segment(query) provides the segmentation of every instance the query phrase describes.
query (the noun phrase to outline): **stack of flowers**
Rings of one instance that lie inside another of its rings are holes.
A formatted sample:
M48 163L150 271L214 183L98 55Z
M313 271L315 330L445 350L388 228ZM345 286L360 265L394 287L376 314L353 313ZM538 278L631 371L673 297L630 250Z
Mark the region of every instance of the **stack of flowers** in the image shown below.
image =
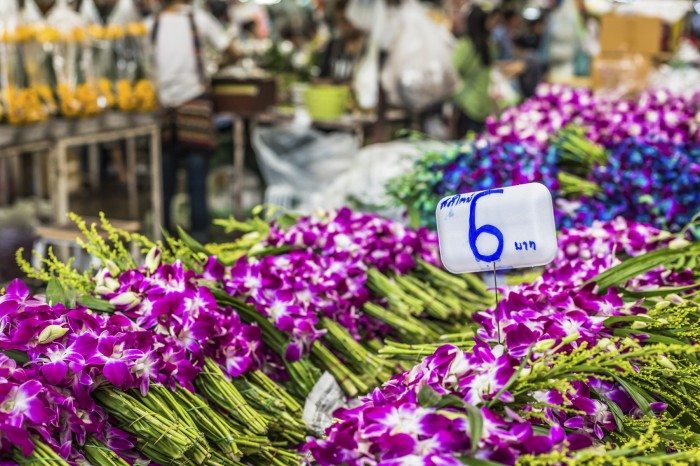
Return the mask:
M700 183L700 132L696 99L675 97L664 91L645 92L638 100L618 100L592 94L588 91L555 86L543 86L537 95L520 106L507 110L498 118L490 118L485 132L472 141L441 154L428 154L416 163L413 171L390 182L387 188L390 195L407 207L413 225L425 225L434 229L434 205L444 196L536 181L545 184L557 199L557 222L562 227L589 225L594 219L609 220L619 215L676 232L690 221L700 203L700 192L692 188Z
M273 224L263 245L266 249L289 251L273 256L240 258L217 278L228 295L242 299L290 339L281 354L288 361L296 361L311 352L321 367L337 376L349 395L365 391L374 384L382 382L390 372L374 359L375 348L370 348L368 343L388 337L409 343L433 341L440 335L465 331L469 313L483 308L491 299L484 285L474 277L459 278L450 276L436 267L437 236L425 230L412 230L373 215L356 213L345 208L332 213L302 218L286 229ZM332 353L349 363L355 374L343 371ZM239 303L238 312L249 314ZM377 364L367 366L367 358Z
M243 324L233 310L220 307L207 288L197 285L194 273L185 271L179 263L159 264L157 250L152 250L143 267L119 273L114 262L98 273L94 283L86 283L110 301L86 294L76 299L73 289L64 289L55 279L49 282L46 301L32 296L17 282L0 299L0 351L21 355L26 367L40 374L54 388L77 402L82 415L75 415L77 432L72 425L58 424L56 436L49 432L43 435L45 441L65 458L73 460L72 451L85 448L85 430L93 435L100 426L91 418L109 419L136 438L136 450L158 464L201 464L207 460L213 464L236 465L241 456L254 463L285 465L299 462L293 451L280 450L277 446L297 444L305 436L306 428L299 418L302 407L279 386L255 368L261 359L260 333L257 327ZM24 426L25 437L42 431L39 425ZM277 418L278 430L271 427L272 412ZM229 380L222 369L240 378ZM117 452L127 459L134 452Z
M536 95L518 106L508 109L498 116L488 117L486 124L486 130L478 139L490 144L514 143L531 145L541 148L547 147L551 136L570 124L575 124L586 128L588 137L594 142L609 147L630 138L643 137L652 142L663 142L677 144L700 143L697 98L676 96L662 89L644 92L636 99L619 99L603 94L593 94L589 89L543 84L537 90Z
M452 311L461 313L482 308L489 295L479 280L454 278L435 267L436 235L425 230L413 231L395 223L344 209L324 217L305 218L286 230L275 224L266 227L266 240L254 243L257 249L278 251L279 255L246 255L228 266L202 252L203 246L168 238L170 247L158 246L146 238L119 231L102 222L107 242L95 228L77 221L87 240L83 246L103 263L101 270L83 274L51 257L42 272L23 265L30 276L48 283L46 298L30 296L22 285L14 284L0 299L0 352L19 356L26 368L46 379L48 391L55 390L81 403L79 419L95 416L129 433L132 444L115 452L122 458L145 457L162 464L214 462L218 464L235 464L241 456L248 464L292 464L298 461L293 448L308 435L301 418L302 403L324 370L328 370L348 394L364 393L396 372L396 363L380 358L368 340L383 336L437 338ZM74 430L63 425L41 437L45 443L69 462L87 456L88 442ZM93 420L89 426L75 424L103 443L112 438ZM142 266L127 252L130 241L141 245L146 255ZM35 434L43 432L37 424L22 425L23 435L40 447ZM266 374L285 380L289 393ZM223 292L223 286L255 307ZM303 352L291 350L299 340L304 343ZM429 316L425 323L417 321L424 310Z
M0 455L21 463L121 465L147 459L162 465L298 464L297 445L307 436L301 406L325 369L349 395L364 393L427 354L435 354L366 397L358 408L343 412L326 440L309 442L308 448L320 464L428 461L448 465L459 455L505 462L543 453L566 455L589 444L651 429L675 449L686 453L694 441L681 424L662 414L653 426L636 412L663 412L692 417L698 406L685 399L686 384L694 383L693 348L685 343L697 337L692 322L700 314L688 303L647 310L626 296L688 289L695 277L680 263L691 246L649 227L618 221L567 232L562 241L560 256L538 281L510 290L496 311L484 311L492 297L478 278L450 276L435 266L435 235L425 230L412 230L376 217L345 210L301 219L283 228L283 221L267 225L253 236L224 247L236 259L225 265L189 237L167 239L167 246L101 224L108 241L93 227L78 222L87 240L84 247L104 264L99 271L82 274L52 258L44 271L26 271L48 284L45 297L32 296L17 282L0 295ZM670 243L680 252L661 257L678 262L674 270L658 267L645 274L633 258L620 265L616 255L634 256ZM654 387L661 374L678 379L678 388L661 397ZM141 266L127 251L133 241L147 254ZM632 275L596 274L631 263ZM626 281L628 290L615 291L610 286ZM595 294L590 279L597 279L602 295ZM615 393L609 405L602 393ZM636 336L644 325L647 339ZM257 219L242 229L257 228ZM471 330L470 315L479 326Z
M559 257L536 282L511 289L497 308L476 315L480 326L467 351L454 345L443 346L416 366L360 400L357 406L335 412L337 422L327 430L325 439L311 439L305 446L318 464L447 465L476 464L694 464L700 457L700 443L697 439L697 398L694 393L700 372L696 357L700 349L695 343L700 335L694 322L700 315L700 305L675 296L670 301L648 302L628 301L620 291L605 287L602 272L615 264L624 284L630 276L619 272L624 266L615 254L637 255L669 243L667 235L648 227L619 220L565 233L561 240ZM693 272L654 269L626 285L652 287L692 284ZM683 240L674 240L673 246L697 258L697 245L683 246ZM647 269L635 263L631 277ZM663 254L680 254L671 249Z

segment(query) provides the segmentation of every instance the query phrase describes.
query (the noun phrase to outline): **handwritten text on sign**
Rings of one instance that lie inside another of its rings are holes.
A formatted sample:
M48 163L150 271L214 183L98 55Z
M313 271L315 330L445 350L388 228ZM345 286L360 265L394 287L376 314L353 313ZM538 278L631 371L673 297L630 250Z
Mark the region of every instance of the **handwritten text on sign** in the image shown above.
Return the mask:
M437 226L442 262L448 270L454 273L474 272L493 270L495 262L496 269L532 267L547 264L554 259L557 249L556 232L551 194L544 185L537 183L521 185L450 196L442 199L436 209Z

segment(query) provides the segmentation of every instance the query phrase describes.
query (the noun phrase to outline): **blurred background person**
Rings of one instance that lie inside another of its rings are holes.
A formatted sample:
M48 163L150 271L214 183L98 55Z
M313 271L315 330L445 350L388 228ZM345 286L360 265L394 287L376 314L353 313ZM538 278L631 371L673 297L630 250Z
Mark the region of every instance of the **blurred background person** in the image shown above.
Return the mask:
M577 0L554 0L554 5L546 20L545 32L542 39L541 50L542 60L548 64L549 75L551 79L560 80L569 78L576 75L585 75L588 71L590 57L586 49L587 41L587 32L583 17L581 13L582 3Z
M172 231L171 213L172 201L176 190L177 170L184 167L187 175L187 184L190 203L191 235L200 241L207 241L209 218L206 194L206 185L211 156L216 144L216 133L213 122L213 107L209 93L210 83L205 68L203 57L203 43L221 52L228 51L230 56L236 54L222 25L206 11L192 7L190 0L165 0L163 9L147 21L153 44L155 60L155 72L159 101L164 110L163 163L164 213L164 227Z
M365 34L354 26L344 13L348 4L348 0L338 0L334 4L330 12L329 18L332 37L327 43L320 62L320 78L331 80L338 83L348 83L352 80L356 66L362 57L365 49Z
M497 61L498 49L491 35L500 22L499 14L494 11L487 11L479 5L473 5L467 17L465 32L457 41L453 54L453 62L459 81L455 99L458 110L455 125L458 139L471 132L477 133L483 130L486 118L499 110L500 103L494 92L494 72L501 73L505 79L510 79L518 75L523 69L522 62L510 60Z

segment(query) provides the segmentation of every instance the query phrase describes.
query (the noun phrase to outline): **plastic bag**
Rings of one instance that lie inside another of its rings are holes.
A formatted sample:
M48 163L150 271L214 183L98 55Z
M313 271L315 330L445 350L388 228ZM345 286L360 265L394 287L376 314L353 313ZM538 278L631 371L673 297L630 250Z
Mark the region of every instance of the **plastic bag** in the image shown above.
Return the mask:
M125 111L150 111L155 109L157 105L156 90L153 82L153 74L151 48L146 26L142 21L137 8L132 0L119 0L108 20L108 28L117 34L115 42L115 83L118 108Z
M415 0L407 0L401 7L398 13L398 31L393 40L390 54L381 77L382 84L386 92L390 103L407 108L412 111L417 112L452 96L457 82L455 72L451 61L454 39L447 29L435 23L430 17L426 9Z
M109 17L107 23L111 25L117 25L126 26L133 23L139 23L142 19L139 12L134 3L133 0L119 0Z
M78 117L95 115L101 111L104 107L100 105L99 96L93 66L92 51L89 45L87 27L81 16L71 8L66 0L59 0L47 16L47 24L55 36L47 39L47 42L54 42L52 58L54 71L56 76L56 92L58 96L59 106L62 114L69 117Z
M353 81L353 90L356 102L360 108L366 110L376 108L378 103L379 91L379 50L378 46L371 43L365 55L361 60L357 67Z
M91 52L85 57L90 59L98 95L98 106L102 109L112 108L115 104L113 63L115 59L114 42L118 36L115 31L105 26L98 10L93 0L83 0L79 12L81 17L87 28L87 45Z
M58 108L54 93L55 75L52 62L52 43L46 43L47 36L53 35L48 29L45 19L34 0L25 0L22 12L22 22L29 32L31 36L23 45L24 68L29 85L36 93L43 111L47 117L56 113Z
M493 68L490 72L489 78L490 78L488 94L490 98L495 104L499 111L518 103L519 95L512 83L503 73L496 68Z
M351 0L346 11L346 16L354 23L362 20L368 19L364 26L370 25L370 33L369 42L366 53L357 66L353 80L353 89L356 101L361 109L372 109L377 106L379 97L379 81L380 75L379 56L382 27L385 23L386 15L386 6L383 0L375 0L370 4L365 0Z
M410 171L415 161L431 150L441 151L446 149L443 143L428 141L411 142L407 141L396 141L388 143L375 144L364 147L353 157L354 162L351 167L336 178L328 186L312 195L300 209L302 211L318 209L335 209L348 205L359 209L379 212L382 216L405 221L404 213L405 209L395 207L390 196L386 193L386 185L388 181Z
M359 147L359 141L354 136L344 133L333 133L327 134L311 129L301 130L290 127L276 127L266 128L260 127L253 132L252 143L264 179L269 189L274 190L281 187L294 194L295 200L302 202L347 171L354 163L354 157Z
M0 57L0 119L5 120L11 124L18 124L33 123L47 118L48 110L42 103L36 88L32 87L24 65L25 46L32 41L32 31L23 23L18 4L16 0L5 0L0 3Z

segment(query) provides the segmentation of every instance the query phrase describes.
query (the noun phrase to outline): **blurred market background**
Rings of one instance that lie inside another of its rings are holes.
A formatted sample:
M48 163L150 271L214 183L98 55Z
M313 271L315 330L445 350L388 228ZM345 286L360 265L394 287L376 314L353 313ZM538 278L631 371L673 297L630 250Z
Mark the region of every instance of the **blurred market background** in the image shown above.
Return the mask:
M544 182L556 194L558 226L580 225L621 215L678 232L689 222L700 204L699 71L700 3L687 0L529 0L525 1L311 0L277 0L165 2L151 0L1 0L0 17L0 285L21 274L15 265L15 251L21 246L37 265L51 251L89 266L91 258L80 252L69 211L89 219L103 212L122 229L158 236L181 225L203 243L222 233L210 220L229 217L246 218L257 204L266 204L301 213L347 205L417 225L432 226L435 202L445 195L532 181ZM216 135L212 153L204 165L173 158L162 129L164 98L177 99L178 77L168 66L167 21L153 21L180 7L191 8L200 40L185 45L200 53L203 89L212 97Z

